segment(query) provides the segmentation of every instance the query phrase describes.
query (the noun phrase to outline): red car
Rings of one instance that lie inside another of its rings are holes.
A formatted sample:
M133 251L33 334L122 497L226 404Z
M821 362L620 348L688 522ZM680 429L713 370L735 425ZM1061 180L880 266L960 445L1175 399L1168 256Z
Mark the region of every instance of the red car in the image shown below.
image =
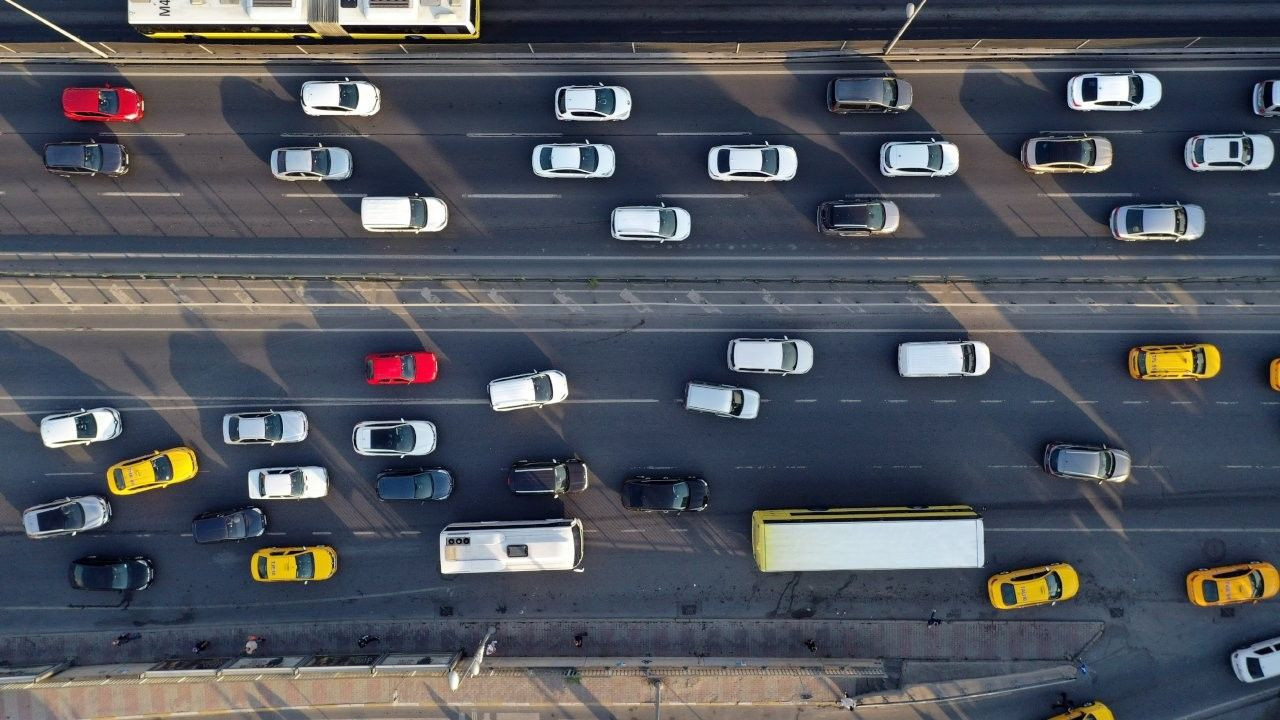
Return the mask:
M431 353L423 351L410 351L394 353L377 353L366 355L366 378L368 383L374 385L424 383L432 382L436 379L438 369L436 357Z
M132 122L142 119L144 112L144 102L139 93L129 88L115 88L108 85L100 88L65 88L62 97L63 114L69 119L79 121L114 122Z

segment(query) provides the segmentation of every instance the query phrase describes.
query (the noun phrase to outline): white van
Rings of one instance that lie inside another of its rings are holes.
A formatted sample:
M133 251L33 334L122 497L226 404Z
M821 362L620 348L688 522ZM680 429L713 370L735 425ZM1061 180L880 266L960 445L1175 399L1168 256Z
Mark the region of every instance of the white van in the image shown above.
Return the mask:
M898 370L901 377L928 377L979 376L986 373L990 366L990 351L986 344L978 341L938 341L934 342L912 342L900 344L898 350Z
M526 521L500 521L457 523L447 525L438 537L441 574L559 570L581 571L583 557L583 529L581 521L575 518Z
M1261 641L1235 651L1231 656L1232 669L1239 680L1246 683L1250 683L1274 677L1280 674L1280 637Z
M411 197L364 197L361 202L361 218L364 229L373 232L438 232L448 224L448 208L442 200L432 197L424 198L415 195Z
M687 383L685 408L692 411L710 413L718 416L739 419L753 419L757 417L760 400L758 392L745 388L692 381Z

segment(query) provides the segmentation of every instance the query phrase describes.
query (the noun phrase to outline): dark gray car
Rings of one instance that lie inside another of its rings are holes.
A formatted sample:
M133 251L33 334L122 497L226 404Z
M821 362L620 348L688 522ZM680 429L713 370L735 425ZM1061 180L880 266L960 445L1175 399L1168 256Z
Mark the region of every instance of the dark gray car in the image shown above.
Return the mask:
M830 111L838 114L861 113L899 113L909 109L912 102L912 87L907 81L892 77L854 77L836 79L830 82L827 93L827 104Z
M379 499L385 501L405 501L444 500L448 498L454 489L454 479L448 470L440 468L387 469L377 476L376 489Z
M67 142L47 144L44 149L45 166L48 171L62 176L81 175L104 175L113 177L127 174L129 163L128 154L124 146L116 143L78 142Z
M1122 450L1100 446L1053 442L1046 446L1043 460L1045 470L1052 475L1059 477L1103 481L1118 483L1125 481L1130 474L1131 462L1129 454Z
M512 466L508 476L508 487L514 494L546 494L557 496L567 493L584 491L588 486L589 480L588 469L584 462L576 458L534 462L528 461L521 461Z
M143 590L151 584L155 576L154 564L147 557L114 557L88 556L72 562L69 573L70 582L73 588L87 590L118 591Z
M672 513L704 511L709 502L709 490L705 480L698 477L670 477L654 478L643 476L627 478L622 485L621 496L624 507L629 510Z
M265 513L259 507L250 506L239 509L207 512L196 517L192 524L192 531L195 541L201 544L240 540L248 538L258 537L264 534L267 524Z

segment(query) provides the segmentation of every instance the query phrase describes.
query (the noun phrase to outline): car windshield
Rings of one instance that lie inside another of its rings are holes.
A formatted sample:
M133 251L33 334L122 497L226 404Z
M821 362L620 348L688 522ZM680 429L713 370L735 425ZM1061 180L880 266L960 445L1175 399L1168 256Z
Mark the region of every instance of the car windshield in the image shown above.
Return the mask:
M1260 659L1254 657L1246 658L1245 663L1248 674L1251 678L1259 679L1263 677L1261 666Z
M1249 138L1245 137L1238 140L1239 146L1238 151L1239 163L1243 165L1247 165L1252 162L1253 152L1252 142Z
M415 365L414 356L411 354L406 354L401 356L401 370L404 378L413 378L415 374Z
M744 395L742 391L738 389L734 389L731 393L730 413L736 415L740 413L744 405Z
M568 489L568 472L567 467L563 464L557 464L553 470L555 482L554 488L556 493L565 493Z
M358 88L354 83L343 83L339 85L339 99L338 103L341 108L348 110L353 110L357 108L359 95Z
M659 210L659 223L658 234L664 237L671 237L675 235L677 222L675 211L664 208Z
M540 152L539 157L539 167L545 170L552 168L552 157L553 149L550 147L543 147Z
M240 512L235 512L217 519L221 524L223 531L222 536L228 538L243 538L246 534L246 526L244 513Z
M296 568L296 577L299 579L312 579L315 575L315 569L314 556L309 552L295 556Z
M549 377L545 375L540 374L532 377L531 382L533 386L534 401L545 403L552 399L552 385Z
M167 455L159 455L150 462L157 482L166 482L172 479L174 475L173 470L173 464Z
M962 359L962 367L965 373L973 373L976 369L976 351L974 346L970 343L964 343L961 345Z
M283 421L282 416L276 413L272 413L263 417L265 439L272 441L279 441L283 436Z
M1215 602L1219 600L1218 585L1216 581L1212 580L1206 580L1202 582L1202 591L1204 598L1207 602Z
M1045 577L1045 582L1047 587L1048 599L1055 600L1061 599L1063 592L1063 586L1060 577L1056 571L1048 573Z
M306 485L304 472L300 469L296 469L288 474L290 481L290 490L292 494L302 494L305 490Z
M1094 77L1086 77L1081 84L1081 95L1083 100L1087 102L1092 102L1098 99L1098 78Z
M79 503L69 503L62 506L46 510L37 514L37 525L40 531L74 530L83 527L85 519L83 510Z
M1174 228L1175 232L1179 235L1185 233L1187 226L1187 218L1185 210L1181 207L1173 208Z
M104 89L99 91L98 96L98 111L104 114L115 115L119 109L118 97L115 91L110 89Z
M1192 368L1195 373L1205 373L1206 359L1204 351L1201 347L1191 350Z
M330 162L329 153L325 150L320 148L311 151L311 166L313 171L318 174L327 175L330 170Z
M1139 77L1135 75L1128 77L1129 91L1128 100L1132 103L1136 103L1141 99L1142 93L1142 83Z
M1251 597L1258 598L1263 594L1264 586L1263 578L1260 572L1256 570L1252 570L1248 575L1251 587Z
M1099 451L1098 455L1100 475L1104 477L1110 477L1113 473L1115 466L1115 457L1111 452L1103 451Z
M84 152L83 167L93 170L100 170L102 166L102 150L100 145L94 144L84 146Z
M595 98L596 110L600 113L606 115L612 114L616 106L616 99L614 91L611 89L602 88L595 91Z
M1015 586L1012 583L1006 582L1001 584L999 589L1002 601L1005 605L1009 606L1016 605L1018 600Z
M729 162L730 156L730 151L726 149L719 152L717 159L717 171L722 174L727 174L730 170L730 166Z
M597 168L599 164L599 156L596 148L590 146L580 147L580 169L586 172L594 172Z
M783 370L792 371L796 369L798 362L798 350L795 343L789 342L785 342L781 344L782 356L781 365Z
M77 439L84 439L96 437L97 432L96 422L93 415L85 413L76 417L74 423L75 431Z
M257 575L262 578L268 577L268 558L264 556L259 556L257 559Z
M405 453L413 450L415 442L414 432L409 425L399 425L391 428L378 428L370 431L370 446L374 449L393 451Z
M778 150L771 148L761 149L762 172L771 176L778 174L780 160Z
M927 165L928 169L936 172L942 170L943 156L942 146L935 144L931 144L928 148L928 158Z
M893 80L887 78L882 81L883 102L887 106L892 107L897 104L897 83Z
M421 198L410 198L410 224L414 227L424 227L427 223L427 208L425 200Z

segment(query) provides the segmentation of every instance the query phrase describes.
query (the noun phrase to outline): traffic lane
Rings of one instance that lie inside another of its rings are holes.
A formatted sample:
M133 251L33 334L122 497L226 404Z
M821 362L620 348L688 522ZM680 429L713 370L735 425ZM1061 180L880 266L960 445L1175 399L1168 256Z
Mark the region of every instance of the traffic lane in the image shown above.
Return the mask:
M266 159L280 141L261 137L250 152L236 152L205 138L145 139L161 150L134 152L134 172L120 179L84 178L69 180L42 173L33 183L2 188L0 234L217 238L224 252L234 251L233 238L374 238L358 224L360 195L436 194L452 206L450 226L431 241L449 251L509 252L513 234L523 247L567 251L598 248L603 238L611 252L652 256L652 248L608 241L607 218L621 204L665 202L688 206L697 221L693 238L671 252L776 252L779 237L814 241L813 209L823 200L845 196L890 197L900 204L904 218L894 246L912 253L953 246L957 237L976 240L978 247L1006 248L1009 237L1037 241L1037 248L1060 250L1055 240L1088 238L1118 252L1145 255L1168 253L1166 243L1157 248L1113 243L1105 226L1111 209L1123 203L1189 198L1205 204L1214 243L1191 244L1185 252L1217 251L1260 240L1270 228L1257 208L1278 202L1267 194L1271 184L1259 173L1214 173L1210 179L1180 168L1179 137L1125 137L1120 152L1157 159L1153 166L1066 180L1027 174L1015 160L1021 137L1002 138L998 146L988 138L960 138L962 171L952 179L883 178L877 168L880 138L842 138L834 149L816 147L824 138L796 148L804 161L795 181L783 183L716 182L707 177L706 156L716 140L700 138L631 138L615 147L620 168L612 179L554 180L535 177L528 164L534 142L527 139L446 140L424 148L417 137L388 144L358 137L338 143L352 152L355 168L352 179L329 183L280 181L271 177ZM384 236L355 248L358 253L396 252L422 239ZM843 240L822 242L816 247L852 250L883 247L883 243ZM337 241L303 246L314 250L351 246Z
M378 66L333 71L326 67L299 65L185 69L174 73L143 66L130 75L86 75L66 71L15 76L15 92L25 100L0 116L17 133L46 133L52 120L64 132L104 131L203 134L337 133L458 135L498 133L631 135L670 132L740 132L764 134L864 132L1002 133L1074 127L1094 131L1127 128L1194 133L1216 128L1225 120L1264 133L1274 125L1250 112L1252 84L1275 74L1252 63L1223 63L1207 72L1204 64L1165 62L1152 68L1164 85L1164 100L1155 110L1137 113L1075 112L1065 105L1065 86L1079 72L1132 69L1112 61L1057 60L1020 64L978 63L894 67L874 60L857 63L810 63L790 68L767 65L726 68L717 66L597 65L585 71L580 66L547 64L512 70L481 64L440 71L433 68L385 70ZM913 109L900 115L835 116L826 110L825 90L831 78L850 75L881 75L897 71L915 86ZM105 127L60 119L58 104L61 90L68 85L91 85L105 82L133 85L148 98L148 115L138 125ZM366 118L308 117L299 108L300 87L307 79L367 79L381 88L383 105L378 115ZM634 97L633 117L621 122L567 122L554 119L553 98L558 86L600 83L625 85Z

